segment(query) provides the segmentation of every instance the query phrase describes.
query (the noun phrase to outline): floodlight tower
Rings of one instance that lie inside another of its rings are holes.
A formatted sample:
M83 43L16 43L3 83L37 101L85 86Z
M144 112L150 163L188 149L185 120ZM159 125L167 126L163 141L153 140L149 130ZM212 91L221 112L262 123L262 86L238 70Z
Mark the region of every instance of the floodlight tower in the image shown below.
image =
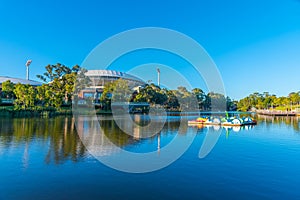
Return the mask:
M160 70L161 69L157 68L158 78L158 82L157 84L160 88Z
M26 65L25 63L26 67L26 79L29 80L29 67L32 61L33 60L27 60Z

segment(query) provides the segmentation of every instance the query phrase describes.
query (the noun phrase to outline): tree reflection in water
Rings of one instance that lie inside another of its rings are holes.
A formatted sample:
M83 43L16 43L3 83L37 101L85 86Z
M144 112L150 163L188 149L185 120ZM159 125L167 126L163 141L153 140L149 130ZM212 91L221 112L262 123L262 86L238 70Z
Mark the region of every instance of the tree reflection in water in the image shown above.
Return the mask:
M71 117L58 117L54 118L0 118L0 143L3 149L7 151L10 149L20 148L24 148L24 153L23 160L25 167L27 164L29 155L28 154L28 150L32 144L36 146L36 142L44 146L48 146L48 150L45 156L45 162L48 163L54 162L55 164L59 164L65 161L70 160L76 162L86 154L86 151L77 134L75 130L74 121Z
M255 118L258 122L258 126L259 124L263 124L268 128L269 126L269 128L274 125L279 125L279 126L283 124L292 127L294 131L300 133L300 117L290 116L270 116L256 115ZM236 126L230 127L230 126L210 125L203 125L199 124L201 125L195 125L194 127L198 128L198 133L203 133L207 129L211 130L212 131L218 131L222 128L225 132L226 134L227 139L232 131L236 133L239 132L243 130L250 130L256 126L256 125Z
M70 116L68 117L42 118L0 118L0 155L12 150L17 149L22 152L22 161L25 168L30 160L30 151L32 146L42 145L42 147L45 152L41 151L44 155L45 162L48 164L60 164L69 160L76 162L84 158L89 155L79 136L84 133L80 129L88 130L95 126L95 121L91 120L87 120L80 127L75 127L75 119ZM187 123L180 123L180 117L169 117L161 131L154 135L148 138L143 138L145 133L136 127L132 129L132 134L126 134L120 129L111 116L98 116L97 123L100 122L99 124L103 133L108 139L109 143L102 143L99 146L99 142L103 142L97 135L98 141L89 136L89 142L96 142L101 149L102 156L106 156L115 153L109 144L112 144L120 148L127 149L132 146L136 146L145 141L149 141L152 145L150 151L158 151L178 134L185 135L188 131ZM291 126L296 132L300 133L299 117L282 117L260 116L256 116L259 125L264 124L268 126L285 124ZM250 130L253 126L246 126L244 127L229 127L224 130L227 136L231 133L239 132L241 130ZM197 132L201 134L206 132L207 128L218 131L221 127L217 126L206 127L200 126ZM147 125L147 122L143 123L142 118L135 118L137 124L143 125ZM78 136L76 128L80 131ZM95 129L97 133L100 129Z
M87 130L94 126L94 121L90 120L85 121L85 124L81 124L82 127L76 127L74 118L70 116L66 117L59 116L54 118L0 118L0 153L4 153L16 149L24 152L22 160L25 168L29 163L31 150L34 146L42 147L40 154L44 154L45 162L48 164L61 164L69 160L76 162L88 156L88 152L77 133L76 129L80 128L87 129ZM168 134L170 135L178 133L179 128L180 124L178 120L168 120L163 128L159 133L149 138L141 138L142 133L138 127L133 130L133 135L125 134L117 125L111 116L100 116L96 123L100 122L101 129L110 142L119 147L124 148L127 146L134 145L142 141L147 140L158 142L154 147L160 149L160 137ZM187 126L179 133L180 134L185 134ZM110 153L108 148L105 153L109 155ZM100 147L105 148L105 144ZM137 121L137 123L142 123L141 121Z
M265 123L267 127L268 126L275 125L273 124L279 125L283 124L291 126L294 130L296 132L300 133L300 126L299 121L300 123L300 117L298 116L287 116L289 117L283 116L271 116L257 115L258 123Z
M149 123L149 117L142 115L137 115L130 119L119 116L117 124L112 116L98 116L98 118L86 116L79 116L75 118L77 130L82 141L91 154L97 157L101 157L121 153L121 149L132 151L138 153L140 148L129 148L132 147L136 147L145 141L150 141L150 146L147 150L147 152L158 151L166 144L165 139L162 145L161 142L161 137L168 135L168 138L173 138L177 134L183 134L187 133L187 121L184 126L180 126L180 119L178 116L176 120L168 119L161 130L157 132L153 132L153 130L149 125L149 129L146 127ZM160 118L154 118L151 120L159 120ZM122 130L125 126L126 133ZM129 122L132 120L135 124ZM118 126L121 125L122 129ZM158 143L156 144L151 146L154 143Z

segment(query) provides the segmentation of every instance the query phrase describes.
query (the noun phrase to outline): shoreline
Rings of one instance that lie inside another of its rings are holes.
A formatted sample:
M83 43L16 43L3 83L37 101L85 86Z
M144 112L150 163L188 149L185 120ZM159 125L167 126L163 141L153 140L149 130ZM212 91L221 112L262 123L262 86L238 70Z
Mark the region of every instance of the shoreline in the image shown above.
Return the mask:
M46 117L65 116L69 116L75 114L72 109L72 107L57 110L53 108L45 108L41 107L34 109L16 109L12 106L4 106L0 107L0 117ZM226 113L225 111L198 111L200 112L194 111L177 111L174 110L170 111L165 111L166 116L194 116L213 115L211 114L220 115L225 115ZM96 113L96 115L113 115L112 111L110 110L105 110L95 109ZM229 111L227 113L230 114L256 114L253 112L230 111ZM95 114L94 110L91 110L91 112L87 112L85 113L83 109L83 113L79 111L79 114ZM137 114L148 115L148 113L138 112L136 113L130 113L133 114Z

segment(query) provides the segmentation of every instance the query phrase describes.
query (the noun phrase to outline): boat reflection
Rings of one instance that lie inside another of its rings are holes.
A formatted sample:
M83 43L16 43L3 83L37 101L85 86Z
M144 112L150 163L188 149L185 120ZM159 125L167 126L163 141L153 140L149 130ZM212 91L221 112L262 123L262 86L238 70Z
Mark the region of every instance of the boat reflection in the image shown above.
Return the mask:
M248 131L254 128L257 125L253 125L235 126L230 126L212 125L208 125L201 124L192 126L189 127L196 128L197 128L199 132L204 132L206 130L211 132L215 132L224 131L226 135L226 138L228 138L230 133L233 132L237 133L243 131Z
M35 158L31 155L36 152L37 147L43 156L45 163L50 164L62 164L69 161L77 162L85 158L90 156L86 148L86 144L81 141L80 137L84 137L87 144L95 144L102 156L107 156L116 153L116 149L111 147L114 145L125 150L138 152L143 151L158 151L171 142L176 135L182 135L198 133L205 133L208 129L216 133L219 132L225 133L227 137L232 133L236 133L253 129L255 126L248 125L246 126L224 127L216 125L205 125L201 124L193 127L188 127L188 123L180 121L180 117L169 116L160 131L149 133L145 127L150 122L145 116L139 116L135 115L133 121L140 126L130 125L127 120L120 121L130 132L124 132L117 124L112 116L99 116L94 121L90 117L80 116L79 123L75 127L75 118L70 116L67 117L63 116L52 118L0 118L0 155L10 154L13 152L21 152L21 163L26 169ZM282 126L288 125L296 132L300 133L300 126L299 117L283 117L257 116L258 126L264 126L267 128L275 125ZM105 136L106 140L101 139ZM149 128L148 131L153 130Z

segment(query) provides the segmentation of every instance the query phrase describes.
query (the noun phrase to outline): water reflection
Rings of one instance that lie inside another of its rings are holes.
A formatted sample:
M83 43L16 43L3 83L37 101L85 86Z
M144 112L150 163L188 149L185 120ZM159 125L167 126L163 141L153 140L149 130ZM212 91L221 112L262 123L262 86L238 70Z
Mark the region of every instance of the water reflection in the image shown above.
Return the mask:
M206 126L201 125L191 129L187 125L187 121L180 121L180 117L175 117L169 116L164 126L160 131L148 138L144 138L147 134L144 129L136 127L126 127L133 132L127 135L120 129L111 116L100 116L95 120L82 116L79 120L79 126L75 127L75 119L71 117L59 117L46 119L38 118L31 119L29 118L0 118L0 155L4 155L10 152L22 152L21 162L26 169L33 157L29 157L33 150L38 144L44 149L40 153L44 159L45 163L50 164L60 164L70 160L76 162L84 158L89 155L85 146L81 141L80 137L85 139L85 143L98 147L97 152L103 156L107 156L118 152L114 145L122 149L135 152L159 152L165 146L172 141L177 134L181 135L192 134L192 130L195 129L198 134L207 133L211 131L219 132L221 130L226 133L227 138L232 133L236 133L245 130L251 130L253 126L234 127ZM295 131L300 133L299 117L284 117L256 116L258 123L267 127L276 124L280 126L283 124L293 128ZM142 126L149 123L142 117L134 117L136 123ZM108 140L103 139L103 137L99 137L102 133ZM77 128L80 134L87 134L78 136L76 129ZM103 131L99 132L100 128Z
M187 122L183 123L180 121L180 117L172 118L168 118L162 129L154 133L152 128L144 128L150 123L146 116L141 115L139 116L135 116L131 119L140 126L136 126L128 121L130 120L126 118L118 119L118 123L116 123L114 118L105 116L98 116L97 118L86 116L80 116L76 118L76 127L80 137L87 148L93 155L100 156L106 156L118 153L122 150L129 150L135 152L147 152L160 151L161 148L167 144L166 140L170 141L173 138L178 134L187 134ZM145 143L145 140L151 144L147 146L147 149L135 148L129 148L132 147L137 147L141 144ZM160 117L156 118L151 118L152 122L156 120L160 123ZM164 142L161 142L161 137L164 137ZM123 128L126 126L126 134ZM121 125L121 128L118 126Z
M198 133L202 133L208 130L208 134L215 132L219 132L220 131L225 132L226 136L226 138L228 138L231 132L237 133L244 130L247 131L252 129L256 126L254 125L236 126L230 126L212 125L194 125L196 126L191 126L198 129Z
M159 133L148 138L143 138L143 134L147 134L135 126L132 134L126 134L120 129L111 116L99 116L98 120L87 120L82 117L82 122L79 126L75 127L75 119L71 117L39 118L0 118L0 155L10 152L22 152L22 161L24 168L27 168L30 160L36 158L30 157L30 153L34 153L32 149L40 145L41 149L40 154L43 154L45 163L50 164L60 164L69 160L76 162L89 155L85 146L77 133L77 128L79 133L95 133L91 129L95 128L96 123L99 123L102 131L109 141L99 139L99 135L91 134L88 139L90 144L96 144L101 145L101 151L102 155L109 155L114 152L110 145L113 144L124 149L128 149L147 141L151 143L150 151L159 151L167 142L161 142L161 137L168 135L185 134L187 131L187 126L183 126L178 132L180 124L178 118L174 119L170 118ZM141 119L137 118L136 123L143 123ZM97 129L97 133L99 133L99 129Z
M258 123L263 123L267 125L265 126L270 126L275 124L279 125L283 124L291 126L296 132L300 132L300 126L299 121L300 117L298 116L288 116L290 117L282 116L270 116L258 115L257 117Z
M258 123L258 125L263 125L267 128L271 129L272 126L277 125L287 125L288 127L292 127L294 131L300 133L300 120L299 122L300 117L294 116L287 116L289 117L283 116L269 116L258 115L254 116L251 116L256 119ZM201 125L196 125L192 127L197 128L199 133L201 133L208 129L210 131L218 131L222 128L225 133L227 138L231 132L233 132L237 133L244 130L249 130L253 129L256 125L236 126L231 127L216 125L207 125L199 124Z
M49 164L53 162L57 164L63 163L64 161L71 160L75 162L84 156L86 151L75 130L74 121L71 117L58 117L56 118L47 119L35 118L0 118L0 148L2 152L11 152L15 150L22 150L24 151L22 160L24 167L27 167L30 158L29 151L32 146L39 144L44 148L46 148L45 158L45 162Z

